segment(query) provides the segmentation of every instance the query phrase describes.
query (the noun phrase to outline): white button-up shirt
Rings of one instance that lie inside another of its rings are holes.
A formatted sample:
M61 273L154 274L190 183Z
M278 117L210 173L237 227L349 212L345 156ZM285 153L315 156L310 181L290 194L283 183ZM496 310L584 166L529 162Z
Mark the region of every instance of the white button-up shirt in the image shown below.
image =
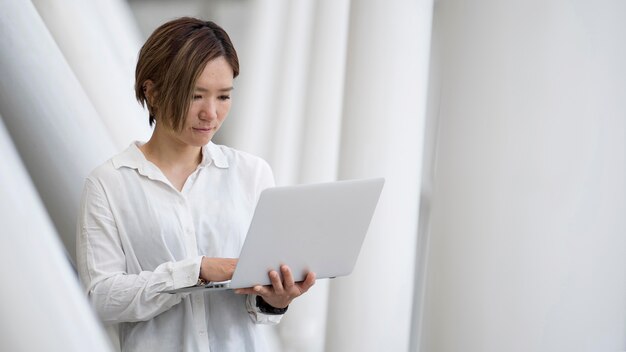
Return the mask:
M86 179L78 225L77 264L81 280L102 321L106 324L119 324L121 351L262 351L266 349L262 333L254 323L277 323L281 316L262 315L254 306L254 296L236 295L232 291L186 294L166 294L159 291L194 285L198 279L202 256L238 258L260 191L275 184L269 164L259 158L212 142L202 148L202 162L189 177L180 192L174 188L158 167L146 159L136 143L93 171Z

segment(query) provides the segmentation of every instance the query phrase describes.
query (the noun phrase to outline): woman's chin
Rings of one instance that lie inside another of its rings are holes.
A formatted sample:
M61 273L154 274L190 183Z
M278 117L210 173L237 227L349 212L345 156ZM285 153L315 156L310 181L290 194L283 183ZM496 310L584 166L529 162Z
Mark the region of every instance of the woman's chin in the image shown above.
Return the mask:
M201 134L203 135L199 135L189 136L192 138L185 138L187 144L191 146L197 147L201 147L207 144L212 140L213 134Z
M208 139L196 140L192 142L194 143L190 143L192 146L197 147L202 147L208 144L211 140L211 138L206 138Z

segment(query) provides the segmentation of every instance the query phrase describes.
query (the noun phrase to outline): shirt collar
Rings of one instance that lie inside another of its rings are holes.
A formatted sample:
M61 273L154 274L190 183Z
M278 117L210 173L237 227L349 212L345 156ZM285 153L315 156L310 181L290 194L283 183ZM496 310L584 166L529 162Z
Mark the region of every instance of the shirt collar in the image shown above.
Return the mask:
M142 142L134 141L126 150L112 158L113 166L117 169L123 167L127 167L132 169L136 169L143 175L153 178L158 178L157 173L156 166L145 158L144 154L140 151L139 146L143 144ZM212 163L219 168L228 168L229 166L227 158L221 148L210 141L208 144L202 147L202 160L199 167L204 167L209 165Z
M200 166L205 166L210 165L211 161L213 162L216 167L221 168L228 168L229 166L227 158L220 146L216 145L212 142L209 142L208 144L202 147L202 154L203 158L201 162Z

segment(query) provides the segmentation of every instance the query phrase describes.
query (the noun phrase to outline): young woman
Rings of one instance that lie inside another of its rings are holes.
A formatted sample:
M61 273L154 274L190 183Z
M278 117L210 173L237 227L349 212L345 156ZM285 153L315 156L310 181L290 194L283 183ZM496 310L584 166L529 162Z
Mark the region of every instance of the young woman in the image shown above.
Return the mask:
M191 18L181 18L162 25L150 37L140 51L136 72L136 97L150 111L149 123L156 126L148 143L136 142L93 171L86 180L78 226L77 253L79 273L90 299L105 324L119 324L121 351L261 351L266 349L256 324L278 322L292 300L305 292L314 284L315 276L311 272L303 283L295 283L288 267L282 266L281 273L269 272L272 285L203 294L163 294L158 291L191 286L200 281L223 281L231 278L257 198L262 190L275 184L270 167L261 158L210 142L230 111L233 81L240 71L237 54L226 32L214 23Z

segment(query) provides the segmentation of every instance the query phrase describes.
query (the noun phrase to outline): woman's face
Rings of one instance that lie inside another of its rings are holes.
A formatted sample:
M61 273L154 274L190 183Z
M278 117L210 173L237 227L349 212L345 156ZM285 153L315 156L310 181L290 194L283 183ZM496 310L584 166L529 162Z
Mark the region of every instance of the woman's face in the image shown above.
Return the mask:
M233 88L233 70L224 57L219 57L209 62L208 62L197 80L192 97L192 100L182 130L176 133L179 140L188 145L200 147L208 144L225 119L231 107L231 92Z

